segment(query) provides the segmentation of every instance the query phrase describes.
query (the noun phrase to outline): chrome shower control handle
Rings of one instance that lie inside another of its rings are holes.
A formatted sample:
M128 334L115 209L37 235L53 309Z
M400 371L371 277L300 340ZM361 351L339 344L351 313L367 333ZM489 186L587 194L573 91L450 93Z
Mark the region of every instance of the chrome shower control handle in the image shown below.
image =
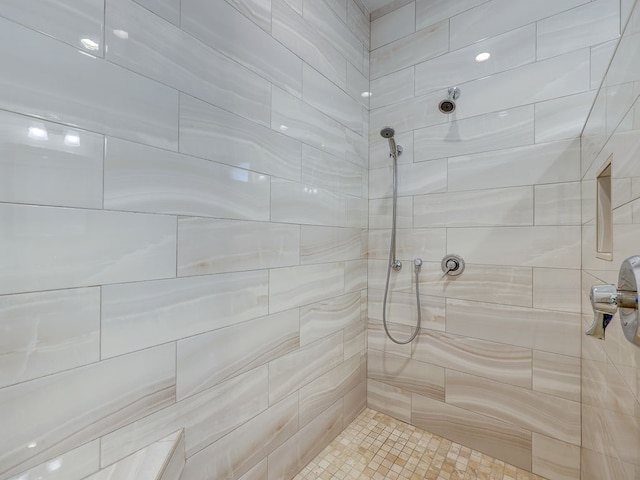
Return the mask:
M591 287L590 295L590 299L594 314L594 320L591 326L585 333L600 339L605 339L605 330L616 312L618 307L618 289L613 285L596 285Z

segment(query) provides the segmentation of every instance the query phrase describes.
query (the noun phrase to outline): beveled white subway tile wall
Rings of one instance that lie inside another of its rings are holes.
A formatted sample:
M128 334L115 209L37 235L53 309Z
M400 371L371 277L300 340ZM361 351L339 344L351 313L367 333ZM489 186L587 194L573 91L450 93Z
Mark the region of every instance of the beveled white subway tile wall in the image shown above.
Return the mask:
M598 44L616 38L620 32L620 2L616 0L596 0L573 9L544 19L537 22L537 59L558 55L573 50Z
M187 95L182 95L180 99L180 152L192 155L237 167L293 180L299 180L301 168L301 143L295 140L222 109Z
M423 161L503 149L534 144L534 113L533 106L525 106L512 109L495 112L420 129L414 131L414 162Z
M270 177L255 172L219 164L206 160L121 140L107 139L104 179L104 206L109 209L139 212L160 213L255 220L269 220Z
M0 223L5 226L0 234L0 244L6 257L0 269L0 293L4 294L95 285L125 281L134 281L175 276L175 252L176 244L175 217L77 209L70 209L2 204L0 208Z
M42 292L0 296L0 316L3 320L2 325L3 334L0 343L0 351L4 352L0 358L0 387L15 384L64 370L99 361L100 307L100 290L95 288L88 288L64 290L60 292Z
M91 208L102 208L103 136L90 132L8 112L0 111L0 177L7 179L11 177L11 182L5 182L0 193L0 200L4 202Z
M282 224L267 222L249 222L234 220L225 220L191 217L179 217L178 222L178 235L177 270L178 276L187 276L280 267L300 264L300 227L296 225Z
M273 472L291 473L317 449L321 449L366 406L366 355L369 98L369 15L360 0L297 1L261 0L90 0L77 7L64 0L36 0L26 6L10 0L0 7L0 57L8 71L0 82L0 222L4 227L0 242L7 259L0 270L0 368L0 402L10 422L0 433L0 479L46 474L53 478L99 478L116 474L115 463L183 428L187 464L182 478L253 478ZM292 449L308 433L314 448ZM292 373L289 360L306 362L309 368Z
M451 48L456 49L527 24L566 11L583 4L588 3L588 0L568 0L561 2L556 2L549 0L541 0L534 3L523 0L491 0L452 17L451 22Z
M294 94L300 95L302 90L302 62L300 58L231 6L225 2L210 3L197 0L186 0L181 2L181 28L192 35L275 84ZM242 41L237 41L241 31ZM272 14L276 14L275 7Z
M104 0L90 0L78 4L72 0L39 0L34 2L26 3L19 0L6 0L0 8L0 16L6 18L36 31L41 32L71 45L81 50L97 56L103 56L105 49L103 43L104 21ZM37 16L33 11L37 9Z
M105 286L102 290L102 319L101 356L105 358L184 338L193 335L235 324L267 314L268 286L268 272L257 270L248 272L213 275Z
M107 3L106 16L106 26L107 60L117 64L237 114L268 126L270 122L270 83L255 73L209 47L177 27L129 0L111 0ZM136 27L145 24L144 31ZM218 75L223 70L226 75Z
M5 67L2 88L4 93L0 108L27 114L77 127L171 149L177 149L177 124L178 96L177 92L161 84L61 43L54 42L45 36L3 19L0 22L0 57ZM29 53L29 61L18 55L10 46L20 44L22 49ZM41 75L42 71L49 72L46 76Z

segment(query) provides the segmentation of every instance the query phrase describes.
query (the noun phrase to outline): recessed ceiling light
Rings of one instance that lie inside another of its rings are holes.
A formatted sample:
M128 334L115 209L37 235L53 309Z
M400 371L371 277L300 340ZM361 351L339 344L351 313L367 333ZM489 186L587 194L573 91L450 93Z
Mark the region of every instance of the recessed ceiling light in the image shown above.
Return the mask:
M82 45L88 50L94 51L99 49L99 44L92 40L87 38L82 38L81 41Z
M38 123L33 125L28 128L28 137L37 140L48 140L48 133L46 128L42 123ZM34 447L29 447L32 448Z
M364 98L368 98L372 96L372 92L368 91L365 91L361 93L361 96Z
M483 53L479 53L475 58L475 61L479 63L487 61L491 56L492 55L488 52L481 52Z

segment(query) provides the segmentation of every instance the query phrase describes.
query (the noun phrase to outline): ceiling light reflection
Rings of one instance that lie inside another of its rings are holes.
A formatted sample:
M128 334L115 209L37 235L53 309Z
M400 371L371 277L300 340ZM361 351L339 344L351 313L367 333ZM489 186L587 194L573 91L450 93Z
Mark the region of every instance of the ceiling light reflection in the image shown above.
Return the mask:
M64 141L65 145L75 147L80 146L80 137L78 133L74 131L69 131L65 134Z
M114 35L115 35L120 38L125 40L128 39L129 35L128 32L120 29L114 29L113 31Z
M491 55L489 52L481 52L483 53L479 53L475 58L475 61L479 63L485 62L486 61L490 59Z
M92 40L87 38L84 38L80 40L80 41L84 47L88 50L94 51L99 49L99 44Z
M35 140L40 140L44 141L48 140L48 133L46 127L40 123L36 123L29 127L28 132L28 137ZM32 446L28 448L33 448Z

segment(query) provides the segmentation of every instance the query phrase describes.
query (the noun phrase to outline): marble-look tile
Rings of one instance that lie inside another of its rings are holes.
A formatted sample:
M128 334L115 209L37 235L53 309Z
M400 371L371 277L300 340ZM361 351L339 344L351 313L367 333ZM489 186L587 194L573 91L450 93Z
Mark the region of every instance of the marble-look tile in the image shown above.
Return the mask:
M367 379L367 403L368 407L384 413L407 423L411 423L411 392L371 379Z
M365 130L365 135L360 135L347 128L345 131L346 143L345 147L346 149L346 159L364 169L363 174L364 175L368 174L367 170L368 166L368 137ZM364 115L364 119L368 122L368 113ZM364 187L366 188L366 181ZM366 131L369 128L365 128ZM366 192L366 189L362 193Z
M488 380L463 373L447 370L446 375L446 399L447 403L498 419L541 434L576 445L580 444L581 437L580 412L580 403L541 393Z
M590 87L590 52L589 47L548 59L524 65L514 69L492 75L460 85L463 96L458 100L456 110L453 116L459 119L470 117L494 111L498 111L524 105L588 91Z
M178 223L177 276L189 276L206 274L269 268L297 265L300 260L300 226L263 222L254 222L188 217L180 217Z
M566 355L579 356L581 336L581 324L579 315L563 312L554 312L521 307L447 299L447 332L476 338Z
M534 350L533 353L533 390L546 393L579 402L581 401L581 366L579 357L573 357Z
M4 17L31 29L67 43L81 50L97 56L103 56L105 48L103 44L104 18L104 0L89 0L79 4L70 0L37 0L30 2L24 2L20 0L8 0L3 2L0 8L0 16Z
M166 437L165 441L174 438L176 439L172 443L172 451L163 468L160 478L156 480L179 480L186 461L184 431L180 430L177 434L177 439L175 434Z
M244 15L262 28L267 32L271 31L271 0L225 0Z
M442 228L415 228L413 229L398 229L396 232L396 254L398 259L405 260L412 260L418 257L425 261L439 261L446 254L446 246L447 236L446 229ZM367 258L388 259L391 234L391 230L370 230L368 241Z
M178 26L180 22L180 0L134 0L134 1L168 21Z
M389 264L387 260L369 260L368 265L368 289L385 290L387 272ZM389 288L391 292L412 293L414 272L409 268L405 268L400 271L392 270L389 279Z
M449 48L449 21L445 20L406 36L391 43L371 51L370 56L370 78L374 79L390 73L435 57L447 52Z
M533 144L534 138L534 111L532 105L495 112L416 130L414 134L414 161L421 161L472 154Z
M106 11L106 56L107 60L163 83L169 86L266 126L270 125L270 106L271 84L262 77L197 40L179 28L128 0L108 0Z
M620 32L620 2L616 0L595 0L565 12L550 16L541 20L536 23L537 33L537 58L540 59L558 55L581 48L602 43L617 38Z
M303 0L303 17L313 31L314 30L340 53L341 57L345 59L363 73L365 73L364 64L364 56L368 57L369 49L365 51L363 46L357 37L343 21L338 18L327 2L319 2L315 0ZM304 36L308 34L308 30L303 32Z
M79 480L84 479L89 475L99 469L99 448L100 450L99 440L95 440L64 453L24 472L15 476L9 477L9 480L33 480L37 479L56 480Z
M418 30L433 24L457 15L478 5L483 3L487 0L458 0L454 3L447 0L416 0L416 27Z
M13 205L0 205L0 223L4 226L0 234L0 245L6 257L0 269L0 293L4 294L142 280L175 276L175 217L101 211Z
M640 448L640 428L637 411L634 415L628 415L597 406L583 405L582 426L582 447L616 458L620 461L638 466L639 462L637 454Z
M11 180L4 183L0 196L0 201L4 202L91 208L102 208L102 177L103 137L97 134L7 112L0 112L0 177Z
M337 262L275 269L269 270L269 312L273 313L309 304L344 294L344 262Z
M588 115L595 98L595 91L586 92L559 98L556 98L535 104L535 142L540 143L566 139L573 139L579 137L584 126L585 119Z
M402 356L407 358L411 356L412 350L412 345L408 344L397 344L391 341L385 332L382 321L373 320L369 320L367 328L367 344L369 351L375 350ZM387 325L390 332L395 338L409 338L412 333L412 328L408 326L395 323L391 320Z
M139 212L160 213L258 220L269 220L270 178L261 174L197 158L113 138L108 138L105 159L104 208Z
M466 263L464 275L454 277L448 276L444 278L440 262L435 263L424 263L420 274L420 290L422 294L466 300L472 300L528 307L532 306L532 268L524 267L489 265L479 265Z
M229 112L186 95L182 95L180 105L180 152L245 169L293 180L299 180L301 169L301 147L299 142L286 136Z
M412 404L411 419L412 424L436 434L499 458L527 470L531 470L531 433L524 429L502 421L442 402L421 396L414 393L411 399Z
M293 94L300 95L302 91L302 60L280 42L276 34L276 21L273 22L272 29L275 38L270 35L226 2L203 2L199 0L181 0L181 28L220 52L250 69L267 80ZM272 15L276 15L276 2L272 0Z
M165 148L177 149L177 131L178 93L173 89L58 42L52 42L49 38L2 18L0 22L0 59L5 66L2 87L4 93L0 108L52 120L79 128L108 134ZM15 45L20 45L20 54L16 54Z
M581 225L581 185L578 181L568 183L558 183L535 186L535 204L534 209L535 213L534 218L535 225Z
M267 479L268 473L268 459L266 456L264 459L242 476L239 480L263 480Z
M373 199L369 201L369 229L390 228L392 224L392 213L393 203L391 198L383 198L381 199ZM397 199L396 225L398 229L409 228L413 227L413 204L418 197L403 197Z
M354 163L330 154L323 150L311 147L307 145L302 145L302 167L301 178L303 183L330 188L350 195L363 196L363 184L366 184L366 173L362 167Z
M347 61L347 81L345 90L348 95L359 103L366 109L365 116L368 120L368 110L370 102L370 98L365 94L363 97L363 92L371 92L368 76L364 75L350 63Z
M272 88L272 112L271 125L274 130L281 131L286 135L312 146L325 151L341 158L345 158L346 146L345 127L332 118L292 95L278 88Z
M371 21L371 43L370 50L373 50L384 45L388 44L409 34L414 33L416 24L416 11L415 4L410 3L405 6L397 9L379 18Z
M360 384L367 378L366 361L365 355L357 355L352 357L300 389L299 409L300 425L306 425Z
M450 86L467 82L517 68L535 62L535 25L531 24L478 42L465 48L454 50L416 65L415 70L415 95L420 95L428 92L439 91L444 98ZM490 61L480 62L475 61L476 55L482 52L491 52ZM462 91L466 93L466 89L462 86Z
M146 282L103 286L102 294L101 355L105 358L221 328L259 317L267 314L268 276L267 270L192 277Z
M591 47L591 84L590 86L592 90L597 90L600 86L602 82L619 40L617 39L597 45Z
M453 17L451 21L451 50L456 49L475 42L559 13L588 2L588 0L567 0L560 3L550 0L541 0L534 3L523 0L493 0L479 5Z
M427 362L447 368L505 383L530 389L532 382L532 355L530 349L462 336L448 334L442 332L422 331L418 337L412 354L412 358L423 362Z
M300 339L299 315L297 309L264 317L180 340L177 344L177 400L180 400L280 357L299 348Z
M417 324L417 302L415 293L407 293L390 291L387 298L386 315L387 321L402 325L406 325L410 327L412 332ZM421 324L423 328L433 330L444 331L445 327L445 298L431 297L424 295L421 291L420 302ZM370 288L368 298L368 310L370 319L382 321L383 317L383 311L384 291ZM400 336L394 335L395 338L404 339L409 338L410 335L401 334Z
M411 66L380 77L370 82L371 94L370 103L371 109L378 108L413 98L414 94L414 67Z
M626 380L619 372L625 368L620 365L613 364L609 358L603 362L589 360L583 357L582 364L582 404L596 407L605 406L608 411L634 416L638 409L635 392L630 389ZM626 367L632 369L637 371L637 367Z
M147 416L113 432L103 438L101 444L101 457L102 465L107 465L127 456L154 442L177 429L185 428L185 453L189 457L232 432L249 420L265 411L268 406L268 367L264 365L174 404L163 410Z
M455 252L463 257L466 262L479 264L514 265L539 267L580 268L580 226L541 226L539 227L503 227L497 228L483 227L448 229L447 242L448 251Z
M367 406L367 381L365 378L359 385L354 388L344 396L344 416L343 421L346 429L355 419Z
M390 147L387 139L381 137L379 130L371 133L376 135L369 140L369 169L375 169L385 167L392 165L392 159L390 155ZM397 145L402 147L403 151L398 157L397 161L399 165L404 165L414 163L414 134L413 129L406 132L396 132L394 137ZM383 120L382 127L387 126L391 123Z
M339 332L275 359L269 363L269 404L272 405L343 362L343 333Z
M344 262L345 265L344 288L345 293L357 292L366 289L368 285L368 265L367 260L355 260Z
M347 7L347 25L355 36L356 36L363 45L367 52L370 50L370 17L369 12L367 12L365 8L361 8L357 3L362 1L360 0L349 0ZM369 56L365 55L365 62ZM290 2L293 0L287 0Z
M367 347L367 341L366 320L363 320L351 326L347 327L344 331L344 358L349 359L355 356L359 356L366 355Z
M482 189L524 185L578 181L580 176L580 154L579 141L559 141L550 143L507 149L495 152L474 154L452 158L448 160L448 190L452 191Z
M0 390L0 404L2 411L12 413L3 417L3 428L0 437L0 462L3 476L18 473L71 450L171 404L175 401L175 345L165 345L38 379Z
M354 228L366 229L368 225L367 222L368 218L368 202L366 198L368 196L368 192L364 192L365 198L358 198L350 196L345 196L345 227ZM365 184L362 186L366 188L366 183L369 179L365 179ZM366 241L366 236L363 231L363 236Z
M298 431L298 395L294 394L251 419L221 439L188 458L181 480L200 480L204 478L212 478L229 480L239 478L246 473L289 438Z
M179 431L159 441L154 443L123 459L114 464L107 467L94 474L87 477L86 480L110 480L120 478L135 478L141 480L162 480L162 476L165 468L171 459L177 437L182 438L182 432Z
M532 472L543 476L546 478L562 480L580 480L580 449L578 446L566 443L537 433L532 433Z
M581 309L580 271L576 270L545 268L533 268L533 307L536 308L565 311L568 312L580 313Z
M320 73L305 63L303 67L303 100L338 122L357 133L363 133L363 120L362 105L347 94L340 88Z
M414 227L453 227L533 225L534 207L534 189L529 186L443 193L415 196L413 205L414 217Z
M368 354L367 361L367 378L390 385L409 392L413 392L437 400L444 401L445 391L445 369L439 366L391 354L371 350Z
M0 339L0 387L10 385L94 362L99 360L100 300L100 288L78 289L0 296L0 312L2 335Z
M398 166L398 195L402 196L419 195L442 192L446 191L448 174L447 167L447 159L442 159L426 162L421 162ZM370 198L391 197L393 192L392 171L392 167L390 166L385 168L381 168L370 171Z
M300 308L300 345L307 345L337 332L361 323L361 292L356 292L304 307Z
M636 479L640 474L640 466L621 461L618 457L604 455L591 449L582 448L581 463L581 470L582 480L600 480L604 478L622 478Z
M321 73L335 84L343 88L346 86L346 62L342 53L337 49L313 27L307 19L302 17L302 11L298 13L284 0L272 0L272 36L289 50ZM300 96L302 89L302 84L299 93L291 90L290 93Z
M297 473L343 430L343 401L340 399L305 426L268 456L268 480L278 480L292 477Z

